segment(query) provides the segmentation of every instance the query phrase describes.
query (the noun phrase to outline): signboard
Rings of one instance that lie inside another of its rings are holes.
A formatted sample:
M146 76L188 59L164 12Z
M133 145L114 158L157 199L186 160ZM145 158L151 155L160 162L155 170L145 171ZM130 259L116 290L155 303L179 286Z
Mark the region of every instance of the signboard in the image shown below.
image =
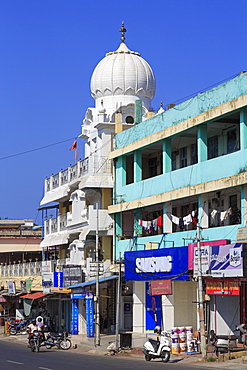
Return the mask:
M202 275L207 275L208 273L210 261L210 246L206 245L208 246L202 246L200 247L201 253L201 269ZM199 251L197 247L195 247L194 250L194 260L193 258L194 264L194 276L198 276L198 261Z
M93 294L88 294L86 297L86 323L87 337L94 337L94 305Z
M206 286L206 294L217 295L240 295L240 284L238 280L231 279L227 280L219 279L207 279Z
M63 286L63 272L54 272L53 275L54 273L53 282L53 286L56 287L62 288Z
M155 280L150 282L150 288L151 294L152 296L161 295L171 295L172 293L172 284L171 280Z
M245 228L239 228L237 233L237 237L236 239L237 243L247 243L247 227L243 227Z
M82 282L82 270L80 265L76 266L64 266L63 269L63 286L66 287L78 284Z
M124 256L125 272L124 280L142 281L153 280L157 280L165 277L169 278L173 278L175 280L187 280L188 278L187 272L188 268L188 252L187 247L178 247L174 248L166 248L151 250L146 250L131 252L125 252Z
M51 287L50 290L51 293L66 293L70 294L71 293L71 289L63 288L55 287Z
M188 268L189 270L193 270L194 268L194 249L197 248L197 244L196 242L194 243L189 243L188 246ZM230 241L225 239L221 240L218 240L202 242L200 244L202 249L206 246L216 246L230 244Z
M16 294L16 291L15 282L12 282L8 281L7 285L8 283L8 294Z
M71 331L72 335L77 335L78 333L78 319L79 315L78 300L72 300L72 316Z
M243 275L243 247L241 243L234 244L230 244L219 246L208 246L207 254L204 249L202 252L202 275L206 276L219 277L233 277L237 276L242 277ZM194 277L198 275L198 266L195 261ZM196 247L195 252L195 259L198 258L198 251Z

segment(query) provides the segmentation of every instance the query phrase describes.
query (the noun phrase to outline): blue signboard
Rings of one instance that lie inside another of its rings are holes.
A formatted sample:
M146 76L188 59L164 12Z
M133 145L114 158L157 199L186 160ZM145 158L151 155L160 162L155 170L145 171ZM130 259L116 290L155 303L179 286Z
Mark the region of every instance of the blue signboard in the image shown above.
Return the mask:
M73 299L72 302L72 319L71 332L73 335L77 335L78 333L78 310L79 312L78 305L78 301L77 299Z
M63 286L63 272L54 272L54 279L53 286L56 287L62 288Z
M187 246L183 247L167 248L158 249L146 250L131 252L125 252L124 256L125 272L124 280L143 281L157 280L160 278L167 278L177 280L188 280L188 273L187 275L188 268L188 251Z
M154 332L153 331L156 325L158 325L162 327L162 317L161 300L161 296L151 296L150 293L149 288L149 284L147 281L145 286L146 290L146 330Z
M85 297L86 301L86 321L87 337L94 337L94 305L93 294L89 294Z

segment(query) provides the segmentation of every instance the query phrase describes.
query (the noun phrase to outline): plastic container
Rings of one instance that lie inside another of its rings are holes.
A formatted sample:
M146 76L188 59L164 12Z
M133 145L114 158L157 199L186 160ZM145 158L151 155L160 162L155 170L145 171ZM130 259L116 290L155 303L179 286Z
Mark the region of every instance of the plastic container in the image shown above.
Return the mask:
M186 353L187 349L187 344L185 343L180 343L179 346L179 352L182 353Z
M179 342L179 336L176 332L175 334L171 334L172 345L173 344L178 344Z
M178 343L172 343L172 353L177 354L179 353L179 348L180 348Z

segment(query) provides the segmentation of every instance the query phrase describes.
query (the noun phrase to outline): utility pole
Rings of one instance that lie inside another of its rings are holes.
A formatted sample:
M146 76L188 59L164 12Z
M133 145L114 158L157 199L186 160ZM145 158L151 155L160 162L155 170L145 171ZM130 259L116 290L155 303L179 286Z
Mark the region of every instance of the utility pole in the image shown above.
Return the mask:
M96 256L96 289L95 300L96 304L95 317L95 347L100 346L100 318L99 313L100 309L99 304L99 242L98 240L99 218L98 203L96 203L96 246L95 250Z
M201 255L200 234L200 225L201 224L197 223L197 240L198 260L198 288L199 308L199 314L200 328L201 348L202 357L205 361L206 359L206 346L205 327L204 311L203 302L203 294L202 273L202 266Z
M120 304L121 286L121 253L120 255L119 271L118 284L117 294L116 311L116 322L115 339L115 351L118 352L119 344L119 322Z

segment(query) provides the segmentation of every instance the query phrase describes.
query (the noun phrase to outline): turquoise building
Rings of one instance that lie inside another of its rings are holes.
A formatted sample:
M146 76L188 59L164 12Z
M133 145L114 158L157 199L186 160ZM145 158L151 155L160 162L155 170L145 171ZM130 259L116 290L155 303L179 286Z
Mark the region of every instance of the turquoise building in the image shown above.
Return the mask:
M194 330L198 328L197 307L196 303L197 299L197 281L193 274L194 255L190 245L196 238L196 231L198 222L201 229L201 240L215 245L217 240L224 244L237 243L239 227L244 232L246 223L247 201L247 73L243 72L234 78L205 92L199 94L180 104L161 108L157 114L141 122L138 112L141 108L140 100L136 101L135 121L133 127L116 134L115 149L109 154L109 158L114 160L115 174L115 185L112 205L108 208L109 212L115 219L115 240L114 251L116 260L126 252L149 251L168 248L188 247L188 265L183 267L190 272L187 281L177 281L171 276L173 293L161 296L161 308L163 315L163 324L166 329L176 326L192 325ZM205 306L208 329L213 328L221 332L231 332L239 322L245 322L245 306L243 302L246 292L244 273L234 282L240 287L237 294L207 294L205 298L208 302ZM147 331L146 281L132 281L133 297L133 331L142 332ZM216 285L232 284L231 276L225 277L223 272L220 278L215 280ZM204 281L206 286L208 277L212 277L209 272Z

